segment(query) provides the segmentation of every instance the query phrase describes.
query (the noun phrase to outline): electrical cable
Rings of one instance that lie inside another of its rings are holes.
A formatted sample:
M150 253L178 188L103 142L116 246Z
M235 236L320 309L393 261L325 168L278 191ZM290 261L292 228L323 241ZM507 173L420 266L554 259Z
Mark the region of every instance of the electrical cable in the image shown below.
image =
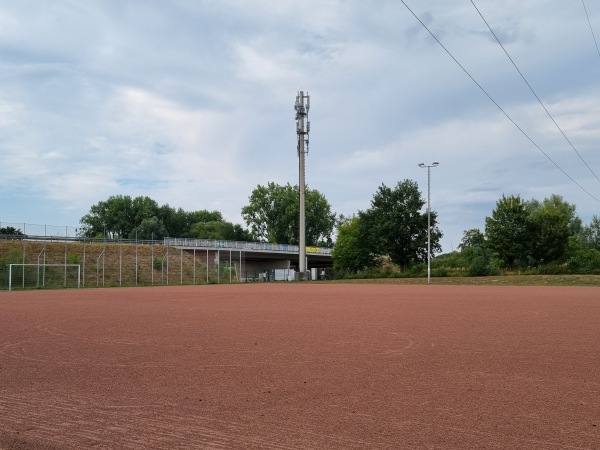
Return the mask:
M594 33L593 29L585 3L585 2L586 1L582 0L582 2L584 9L588 22L592 35L598 54L599 58L600 56L600 49Z
M477 81L442 43L426 25L412 10L406 3L404 0L401 0L405 7L434 39L446 52L463 71L504 115L533 145L559 170L585 193L600 204L600 200L592 194L574 179L551 158L505 111Z
M482 14L478 7L475 4L473 0L470 0L472 4L488 28L490 32L494 37L527 86L536 98L548 116L580 159L599 182L600 182L600 178L598 176L580 154L553 117L537 94L532 87L505 48Z

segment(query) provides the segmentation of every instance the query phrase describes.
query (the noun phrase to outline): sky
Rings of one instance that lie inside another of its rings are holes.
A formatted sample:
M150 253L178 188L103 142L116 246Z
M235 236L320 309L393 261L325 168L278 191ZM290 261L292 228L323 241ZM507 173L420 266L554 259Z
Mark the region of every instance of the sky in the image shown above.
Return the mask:
M271 182L298 185L298 169L294 103L298 90L310 94L310 146L306 161L306 184L326 196L334 213L348 216L367 209L380 184L392 187L405 178L416 181L427 199L427 171L417 164L439 162L431 171L431 207L438 215L444 253L457 248L466 229L483 228L502 194L542 200L556 193L575 206L584 224L600 213L600 58L600 1L497 0L376 0L85 0L22 0L0 4L0 222L76 226L92 205L116 195L145 196L183 210L219 210L228 221L245 225L241 213L255 187Z

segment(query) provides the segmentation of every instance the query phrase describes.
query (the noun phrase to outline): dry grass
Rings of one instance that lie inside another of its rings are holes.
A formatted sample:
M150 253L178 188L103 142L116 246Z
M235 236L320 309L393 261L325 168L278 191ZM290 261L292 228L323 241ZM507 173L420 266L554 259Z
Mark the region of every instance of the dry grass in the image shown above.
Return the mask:
M162 246L110 243L52 242L20 240L0 240L0 263L57 264L80 264L83 287L99 287L180 284L206 284L206 255L200 251L196 254ZM0 289L8 287L7 273L0 273Z
M600 286L600 275L508 275L506 276L472 277L435 277L431 278L431 285L488 285L519 286ZM339 280L331 281L336 283L377 284L427 284L427 278L387 278L383 279L343 280Z

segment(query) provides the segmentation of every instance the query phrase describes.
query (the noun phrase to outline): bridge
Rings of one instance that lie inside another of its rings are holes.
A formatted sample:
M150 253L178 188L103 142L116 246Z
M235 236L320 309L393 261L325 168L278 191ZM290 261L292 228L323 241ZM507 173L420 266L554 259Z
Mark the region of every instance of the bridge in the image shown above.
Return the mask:
M240 266L244 266L246 271L270 269L291 269L298 271L300 247L296 245L219 240L179 238L165 238L162 243L166 246L191 251L199 250L206 251L208 255L212 255L215 261L230 261L235 262L240 261ZM307 270L333 267L332 248L317 247L306 247Z

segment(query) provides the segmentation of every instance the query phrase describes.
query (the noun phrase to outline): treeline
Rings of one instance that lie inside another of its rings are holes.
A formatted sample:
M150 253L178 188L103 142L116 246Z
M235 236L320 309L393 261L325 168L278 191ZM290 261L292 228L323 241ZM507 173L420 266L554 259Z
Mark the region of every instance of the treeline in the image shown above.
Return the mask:
M600 217L594 216L589 224L584 224L577 214L575 205L568 203L560 195L553 195L541 201L535 199L523 200L519 195L501 196L490 216L485 218L485 229L466 229L457 251L441 255L439 241L442 235L437 226L437 213L431 210L431 247L433 276L475 276L498 275L515 272L535 274L600 274ZM373 197L370 208L347 218L339 217L336 245L333 252L335 277L404 277L425 276L427 267L427 219L426 206L414 181L405 180L392 189L382 184Z
M161 206L154 200L146 196L140 196L133 198L129 196L118 195L109 197L106 201L101 201L91 207L89 212L80 219L82 235L88 237L102 237L136 239L162 239L166 237L196 238L247 241L252 239L251 234L240 225L226 221L219 211L202 210L189 212L179 208L175 208L167 204Z
M539 273L600 273L600 217L594 216L589 224L584 225L576 213L576 207L557 194L543 200L523 200L519 195L503 196L485 220L485 228L466 230L457 251L435 257L432 261L433 276L462 275L478 276L498 274L508 271ZM369 208L350 217L338 216L332 212L328 201L320 192L306 188L306 242L308 246L331 246L333 229L337 224L337 237L333 251L333 262L336 276L419 276L425 273L427 258L428 216L425 201L415 181L405 179L392 188L382 184L374 194ZM241 213L249 229L225 220L219 211L202 210L189 212L166 204L162 206L148 197L113 196L92 206L89 212L81 218L81 234L88 237L126 238L144 240L174 237L297 244L299 232L298 213L298 186L270 184L255 187ZM430 211L431 255L439 254L442 233L437 224L437 212ZM20 230L6 229L3 234L19 234Z
M444 275L455 269L465 269L470 276L496 275L506 270L545 274L576 273L580 274L593 273L600 273L600 218L594 216L589 224L584 225L576 213L575 205L570 204L557 194L540 201L533 199L525 202L519 195L507 196L503 195L490 216L485 218L485 230L471 229L465 231L458 251L437 258L434 265L439 275Z
M289 184L282 186L269 182L267 186L257 186L251 193L248 204L242 208L241 213L249 229L225 220L219 211L202 210L189 212L166 204L161 206L154 200L145 196L132 197L120 195L113 196L92 206L87 214L80 219L82 235L88 237L101 237L139 239L161 239L165 237L208 239L299 244L299 188ZM306 186L305 191L306 213L305 229L307 246L333 246L332 236L336 217L323 194Z

